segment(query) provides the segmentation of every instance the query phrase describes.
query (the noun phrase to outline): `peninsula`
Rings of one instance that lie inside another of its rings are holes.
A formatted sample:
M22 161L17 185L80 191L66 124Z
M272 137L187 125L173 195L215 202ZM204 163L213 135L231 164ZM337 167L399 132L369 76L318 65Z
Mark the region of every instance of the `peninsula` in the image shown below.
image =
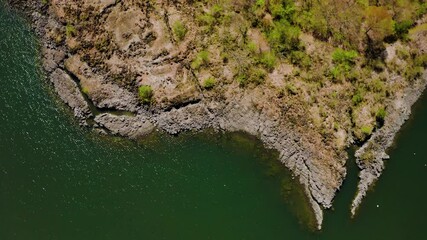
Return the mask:
M353 216L366 193L384 169L384 160L397 132L410 115L411 107L427 86L427 5L425 1L311 0L82 0L8 0L10 5L26 14L40 40L41 62L47 78L59 96L73 111L80 124L101 133L139 139L156 129L175 134L185 131L213 128L219 131L243 131L259 137L267 147L279 151L281 161L303 185L316 217L317 227L322 228L323 210L331 207L335 196L346 176L347 147L354 144L361 146L356 154L360 180L351 209Z

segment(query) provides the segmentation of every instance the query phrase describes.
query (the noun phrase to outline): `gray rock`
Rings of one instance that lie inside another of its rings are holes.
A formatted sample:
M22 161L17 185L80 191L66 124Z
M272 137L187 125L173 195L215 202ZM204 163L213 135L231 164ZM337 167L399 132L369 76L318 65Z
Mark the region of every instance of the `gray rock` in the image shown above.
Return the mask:
M58 94L61 99L74 111L74 116L78 118L82 122L80 123L85 123L85 119L92 116L88 105L81 93L79 89L77 84L71 79L71 77L62 70L57 69L50 75L50 80L53 84L55 90Z
M95 121L98 125L98 126L102 127L106 129L111 133L115 135L119 135L124 137L128 137L132 139L137 139L147 135L153 131L155 127L149 120L146 116L138 115L134 117L130 116L118 116L107 113L99 115L95 117Z

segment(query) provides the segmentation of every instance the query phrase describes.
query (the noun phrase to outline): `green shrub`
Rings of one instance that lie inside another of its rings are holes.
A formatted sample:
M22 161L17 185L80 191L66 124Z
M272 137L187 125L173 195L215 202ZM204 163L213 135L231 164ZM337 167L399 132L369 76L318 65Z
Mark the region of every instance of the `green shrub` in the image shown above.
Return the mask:
M212 89L217 83L216 79L212 77L208 77L210 78L205 79L203 83L203 87L206 89Z
M406 78L408 81L412 81L416 79L421 77L424 71L424 69L425 68L416 66L414 67L407 67L404 74Z
M372 91L377 92L375 93L380 93L384 91L385 87L385 84L379 79L374 79L371 83L370 88L371 86Z
M417 56L416 56L414 60L414 64L415 66L427 68L427 54L422 54Z
M218 4L214 4L208 13L205 13L199 16L197 16L197 19L200 25L205 26L207 31L210 32L213 30L215 25L220 23L223 19L223 18L222 14L223 10L222 6Z
M356 59L358 56L357 52L353 50L349 51L344 50L339 48L337 48L332 54L332 60L335 65L330 71L330 73L333 79L338 80L343 80L344 78L348 78L353 79L355 76L351 73L350 73L352 69Z
M203 51L199 52L194 60L192 61L191 66L192 69L197 70L203 65L207 65L209 62L209 52L207 51Z
M309 56L303 51L292 51L290 57L290 59L292 63L304 68L308 68L311 64L311 60Z
M216 21L216 19L211 15L207 13L202 15L201 15L197 17L199 24L206 26L210 27L208 28L210 29L212 28Z
M414 24L413 21L409 20L405 20L400 22L395 22L393 27L394 29L394 34L397 39L402 39L406 41L409 30L413 25Z
M214 4L210 10L210 15L217 19L221 17L223 10L222 6L218 4Z
M427 13L427 2L425 2L421 4L420 5L416 12L417 17L420 17L426 13Z
M248 50L252 53L254 53L258 52L257 44L254 42L252 41L248 43L247 46Z
M153 91L151 87L152 86L147 85L143 85L138 88L138 94L140 99L143 104L150 104L152 100L153 95Z
M356 59L358 56L357 52L353 50L348 51L338 48L333 52L332 57L332 59L334 63L339 64L344 64L349 65L354 64Z
M362 102L364 97L363 96L363 90L362 92L359 88L353 96L352 99L353 105L357 106L358 105Z
M369 125L364 125L366 126L362 126L361 131L362 133L368 136L372 134L373 128L373 127Z
M338 79L341 75L342 77L342 73L339 67L335 66L331 68L330 73L333 79Z
M182 41L184 39L187 32L187 28L181 23L183 22L177 21L173 24L172 28L174 33L174 34L178 41Z
M251 67L247 72L248 73L243 73L239 74L236 78L237 81L241 87L244 87L250 84L253 84L258 85L263 83L264 82L267 75L266 71L264 69L255 67Z
M381 126L385 123L384 122L386 115L386 109L385 111L384 107L382 107L378 109L376 113L376 120L380 127Z
M297 90L296 86L291 83L290 83L286 85L285 88L287 91L289 93L293 95L294 95L298 94L298 90Z
M238 82L241 87L243 87L247 85L248 83L248 76L246 74L242 73L240 74L236 77L236 81Z
M263 53L259 60L259 64L260 62L268 71L272 71L274 68L276 64L276 57L274 53L270 52L265 52L267 53Z
M249 77L248 79L250 83L255 83L253 84L258 85L264 83L265 79L267 75L266 71L264 69L258 68L251 68L249 71Z
M285 20L278 21L273 26L272 30L268 31L267 38L270 44L275 51L280 54L285 55L290 52L301 49L301 44L299 38L300 33L300 29L296 26L292 26L289 22Z
M89 88L87 87L82 87L81 92L82 90L82 94L83 93L86 95L90 94L89 93Z
M66 32L66 34L68 37L75 36L77 32L74 26L68 23L65 28Z

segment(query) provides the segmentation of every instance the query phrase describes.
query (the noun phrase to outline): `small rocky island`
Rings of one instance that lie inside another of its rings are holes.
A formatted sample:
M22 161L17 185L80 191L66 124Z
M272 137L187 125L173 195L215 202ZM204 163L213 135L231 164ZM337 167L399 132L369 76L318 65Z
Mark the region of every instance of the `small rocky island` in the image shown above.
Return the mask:
M11 6L25 13L40 39L41 61L47 77L60 98L71 108L81 125L101 133L139 139L156 129L175 135L183 131L211 128L221 131L243 131L259 137L267 147L279 151L281 162L292 171L302 184L315 214L318 228L323 224L323 210L331 207L335 196L346 176L347 147L355 144L361 147L356 152L360 180L351 210L354 215L364 196L383 170L386 151L393 143L394 137L410 114L412 106L421 95L427 84L427 4L423 1L386 1L326 0L317 1L295 0L144 0L7 0Z

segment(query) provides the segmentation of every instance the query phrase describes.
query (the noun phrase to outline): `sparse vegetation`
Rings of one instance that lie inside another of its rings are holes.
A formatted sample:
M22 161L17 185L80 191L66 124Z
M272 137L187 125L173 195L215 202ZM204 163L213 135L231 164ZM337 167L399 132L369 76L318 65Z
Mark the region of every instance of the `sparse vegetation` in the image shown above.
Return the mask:
M192 62L191 64L191 68L195 70L198 70L201 66L206 65L209 63L209 52L204 50L204 51L199 52L196 57Z
M73 37L75 36L77 32L74 26L68 23L65 27L66 36L69 37Z
M172 28L175 36L178 41L182 41L184 39L187 32L187 29L181 21L177 21L173 24Z
M217 83L216 79L212 77L208 77L210 78L205 79L203 83L203 87L206 89L209 89L207 90L214 88Z
M138 95L140 99L143 104L150 104L152 100L153 95L153 91L151 87L152 86L147 85L143 85L138 88Z
M367 136L371 135L373 130L373 127L368 125L367 126L363 126L362 125L361 132Z
M376 120L380 128L384 123L384 122L386 115L386 109L385 111L384 107L382 107L378 109L376 113Z

